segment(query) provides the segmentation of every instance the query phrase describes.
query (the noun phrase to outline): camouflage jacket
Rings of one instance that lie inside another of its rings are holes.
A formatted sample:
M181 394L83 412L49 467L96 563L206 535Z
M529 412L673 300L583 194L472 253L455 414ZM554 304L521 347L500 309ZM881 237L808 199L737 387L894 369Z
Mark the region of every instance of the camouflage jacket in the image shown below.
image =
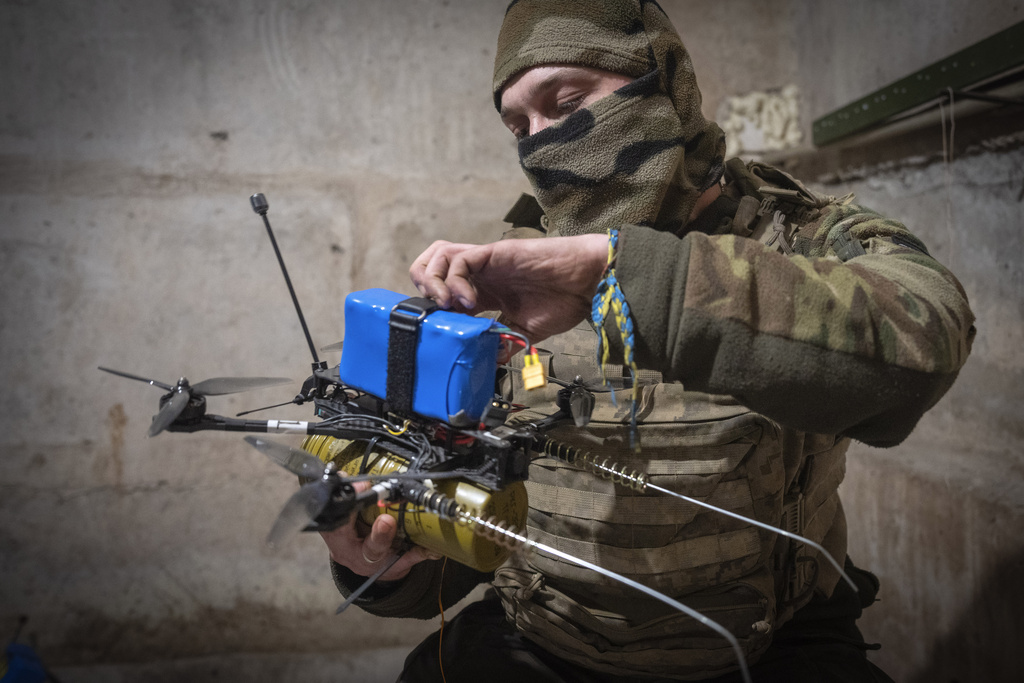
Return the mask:
M623 226L615 268L632 313L639 367L660 371L666 381L680 381L690 389L733 396L744 405L790 428L812 433L844 435L877 447L895 446L909 434L919 419L949 388L969 354L975 331L966 295L956 277L929 255L925 246L900 223L850 202L814 195L792 178L762 163L743 166L733 159L728 166L735 183L697 219L704 224L680 237L645 228ZM760 210L748 226L740 208L749 198ZM769 236L761 241L742 236L752 228ZM782 192L768 192L767 183L781 186Z
M780 426L784 450L803 457L817 449L833 449L840 478L844 436L880 446L898 444L950 385L968 354L973 336L973 318L960 284L903 225L847 201L815 196L799 183L771 167L732 160L724 195L706 209L682 237L641 227L623 226L615 269L632 310L639 366L660 372L666 381L681 380L687 389L730 397ZM487 576L450 562L440 583L440 561L420 563L401 584L377 587L357 604L377 615L429 618L436 615L439 583L445 605L452 604ZM335 576L343 593L358 584L358 579L335 564ZM529 221L514 222L515 230L535 235ZM845 525L842 540L830 545L840 552L845 546ZM518 214L540 218L527 207Z

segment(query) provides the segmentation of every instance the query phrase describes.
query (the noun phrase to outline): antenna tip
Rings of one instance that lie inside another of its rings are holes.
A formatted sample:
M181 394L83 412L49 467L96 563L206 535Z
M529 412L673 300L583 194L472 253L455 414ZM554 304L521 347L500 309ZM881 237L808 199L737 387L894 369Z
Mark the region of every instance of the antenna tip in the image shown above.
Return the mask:
M261 192L251 195L250 200L253 210L260 215L266 215L269 207L268 203L265 197Z

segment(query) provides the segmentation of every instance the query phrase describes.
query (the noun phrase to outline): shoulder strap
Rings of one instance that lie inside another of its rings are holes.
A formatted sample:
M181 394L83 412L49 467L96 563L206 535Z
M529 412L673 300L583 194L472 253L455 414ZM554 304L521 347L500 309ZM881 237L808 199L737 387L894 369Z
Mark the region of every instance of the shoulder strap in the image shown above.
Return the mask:
M811 191L801 182L786 172L764 163L754 161L746 163L737 158L726 163L727 177L734 193L742 195L739 206L733 221L733 234L756 239L789 255L802 252L796 236L798 229L818 214L818 210L832 202L835 198L821 196Z

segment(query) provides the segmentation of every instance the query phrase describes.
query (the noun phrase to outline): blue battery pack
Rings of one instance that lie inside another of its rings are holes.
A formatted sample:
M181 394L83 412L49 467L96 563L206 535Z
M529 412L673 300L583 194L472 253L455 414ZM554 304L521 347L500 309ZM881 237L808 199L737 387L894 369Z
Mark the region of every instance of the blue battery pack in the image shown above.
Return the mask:
M499 341L498 324L491 320L443 310L433 310L420 319L416 333L412 385L412 412L421 416L435 418L456 426L467 426L477 423L493 397ZM345 336L338 378L344 384L381 398L387 398L389 350L392 310L409 297L399 293L377 288L350 293L345 300Z

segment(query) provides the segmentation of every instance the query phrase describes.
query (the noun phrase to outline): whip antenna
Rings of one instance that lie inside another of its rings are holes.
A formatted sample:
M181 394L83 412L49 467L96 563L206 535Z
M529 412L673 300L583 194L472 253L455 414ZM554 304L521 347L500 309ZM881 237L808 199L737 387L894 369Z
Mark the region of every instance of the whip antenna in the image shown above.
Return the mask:
M268 235L274 250L287 286L313 359L314 370L321 366L321 362L318 357L315 346L313 342L286 267L267 216L269 205L263 193L256 193L251 196L250 200L253 210L262 217Z

